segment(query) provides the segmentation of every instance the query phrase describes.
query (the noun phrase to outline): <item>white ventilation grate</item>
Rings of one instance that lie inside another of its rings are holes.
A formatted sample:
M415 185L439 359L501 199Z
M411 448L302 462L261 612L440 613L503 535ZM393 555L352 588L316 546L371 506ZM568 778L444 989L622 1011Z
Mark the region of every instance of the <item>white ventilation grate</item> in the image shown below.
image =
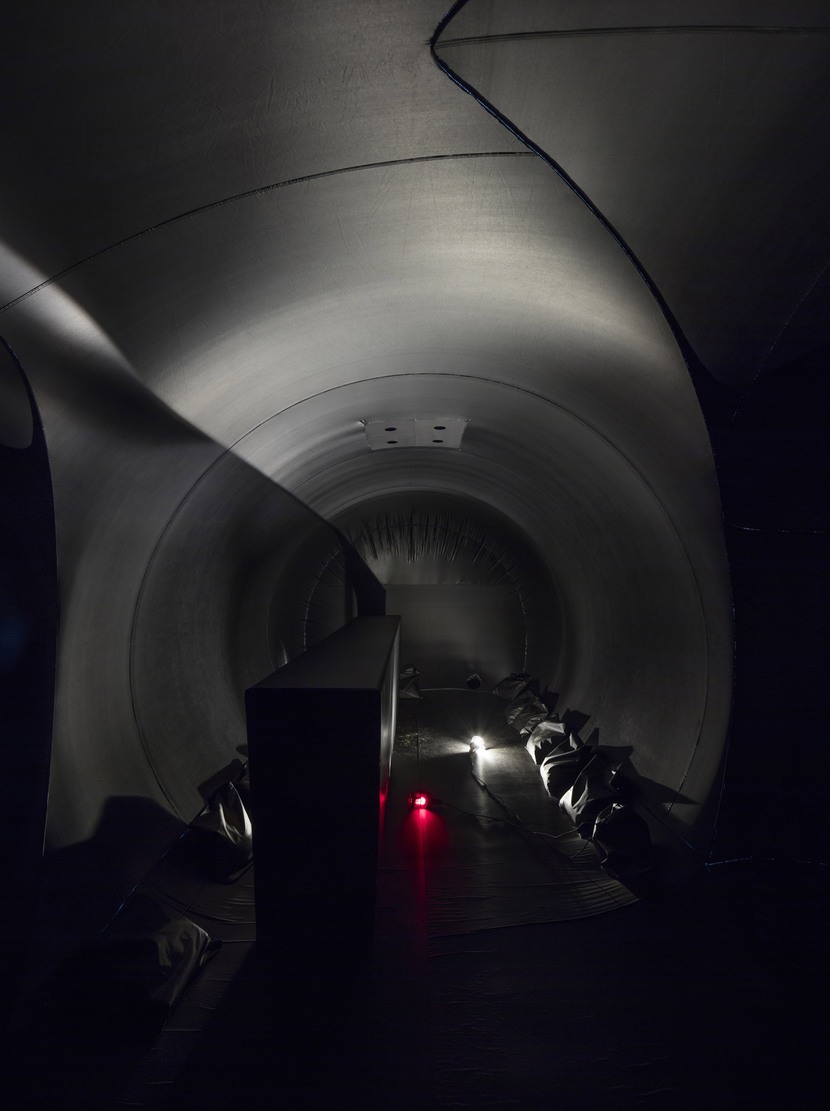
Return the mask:
M463 433L468 422L466 418L431 416L410 416L372 419L363 420L370 450L389 450L402 447L424 447L460 449Z

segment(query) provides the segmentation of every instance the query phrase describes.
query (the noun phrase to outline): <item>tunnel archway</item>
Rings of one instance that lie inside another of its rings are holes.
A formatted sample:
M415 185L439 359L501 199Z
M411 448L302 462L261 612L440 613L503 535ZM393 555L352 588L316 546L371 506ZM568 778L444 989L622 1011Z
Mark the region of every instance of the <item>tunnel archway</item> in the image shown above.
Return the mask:
M678 377L674 421L682 436L654 424L662 407L649 409L644 391L640 422L631 413L618 425L614 410L598 402L591 420L542 394L506 383L464 374L389 375L353 382L306 399L266 419L236 444L234 449L356 540L361 516L376 507L408 506L420 495L451 508L458 528L467 506L484 505L490 520L500 521L520 551L531 552L540 570L528 572L528 580L547 584L550 602L541 608L531 669L562 696L562 706L581 711L607 744L633 748L635 767L652 786L654 818L689 836L719 767L731 692L731 619L729 586L711 453L696 399L685 371ZM425 412L463 419L467 425L459 448L403 446L375 451L367 441L367 419L382 415L390 420ZM275 467L270 449L279 442L283 455ZM700 826L695 836L704 844L710 831ZM466 669L459 658L457 676Z
M511 522L480 501L402 491L362 503L334 520L387 590L387 611L402 616L401 650L404 661L418 669L422 687L464 687L466 676L476 672L489 689L509 672L533 672L546 686L559 665L565 636L555 584L538 554Z

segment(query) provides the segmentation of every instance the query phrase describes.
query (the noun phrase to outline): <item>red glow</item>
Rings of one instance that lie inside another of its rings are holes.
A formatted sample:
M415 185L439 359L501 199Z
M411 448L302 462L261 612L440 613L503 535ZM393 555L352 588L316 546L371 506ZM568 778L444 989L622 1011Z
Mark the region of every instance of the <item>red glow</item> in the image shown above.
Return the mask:
M429 800L427 795L422 792L413 792L409 798L410 805L416 809L424 809L428 807Z
M381 833L384 826L386 805L388 794L388 781L380 786L379 799L379 820L378 825L379 833Z

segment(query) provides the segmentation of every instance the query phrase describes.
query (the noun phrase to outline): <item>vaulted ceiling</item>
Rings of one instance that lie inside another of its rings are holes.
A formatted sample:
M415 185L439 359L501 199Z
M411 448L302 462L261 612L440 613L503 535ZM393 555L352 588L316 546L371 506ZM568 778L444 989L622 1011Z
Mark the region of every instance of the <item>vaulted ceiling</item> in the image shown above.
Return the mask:
M731 600L716 470L695 384L747 385L803 338L795 328L827 261L828 10L820 3L633 2L629 4L472 0L445 14L433 0L290 0L252 5L213 0L64 4L34 0L18 8L4 32L4 153L0 169L1 331L31 380L44 419L53 471L62 580L62 624L51 819L55 844L83 837L113 793L143 793L188 819L198 799L194 786L242 739L241 690L279 661L273 582L291 594L289 551L312 534L305 507L327 522L358 521L361 509L427 494L466 522L490 513L542 564L560 609L540 671L610 744L631 745L642 776L670 789L655 815L684 829L694 823L717 772L731 698ZM366 425L421 420L464 428L460 446L370 443Z

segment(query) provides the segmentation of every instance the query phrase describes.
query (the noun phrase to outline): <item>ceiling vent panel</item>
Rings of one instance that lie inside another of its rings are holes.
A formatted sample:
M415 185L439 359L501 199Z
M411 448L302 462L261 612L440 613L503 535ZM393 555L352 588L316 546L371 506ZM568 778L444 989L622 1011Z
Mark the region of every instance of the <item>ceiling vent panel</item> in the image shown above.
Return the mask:
M438 416L410 416L367 420L363 421L370 450L388 450L401 447L422 447L460 449L463 434L468 422L466 418Z

